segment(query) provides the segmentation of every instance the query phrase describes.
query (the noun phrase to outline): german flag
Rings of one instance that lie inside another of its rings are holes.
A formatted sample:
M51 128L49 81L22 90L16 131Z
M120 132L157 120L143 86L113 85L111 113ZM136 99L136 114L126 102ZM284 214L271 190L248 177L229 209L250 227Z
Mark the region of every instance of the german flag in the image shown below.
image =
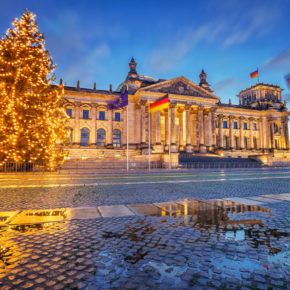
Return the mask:
M257 77L258 77L258 68L257 70L251 73L250 72L250 77L251 79Z
M150 112L152 112L152 113L157 111L161 111L160 110L168 108L169 104L169 98L167 94L165 97L163 97L151 104L150 105Z

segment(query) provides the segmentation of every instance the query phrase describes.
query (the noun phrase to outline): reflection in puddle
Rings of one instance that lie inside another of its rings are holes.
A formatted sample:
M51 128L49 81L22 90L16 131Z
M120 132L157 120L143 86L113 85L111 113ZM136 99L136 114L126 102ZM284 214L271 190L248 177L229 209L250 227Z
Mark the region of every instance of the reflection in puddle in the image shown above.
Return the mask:
M49 223L31 224L10 226L9 228L11 231L15 231L20 233L24 233L31 234L37 232L43 231L51 233L58 231L59 231L65 228L66 224L65 222L59 222L55 223Z
M15 238L19 236L37 234L52 234L61 231L67 227L67 222L57 222L55 223L43 223L39 224L19 225L12 225L0 226L0 272L6 272L11 269L17 266L20 260L22 261L26 259L29 259L30 255L29 255L24 258L23 256L25 253L25 249L21 247L15 242Z
M159 253L163 251L179 256L176 252L179 246L171 241L164 241L163 234L169 229L174 240L175 232L182 231L182 228L192 229L192 235L184 240L184 244L192 245L194 250L200 243L203 248L212 243L211 248L214 249L219 246L217 250L219 257L210 259L209 270L213 267L219 268L222 273L227 272L230 267L235 278L242 279L240 269L251 272L256 269L261 270L268 270L276 263L286 263L290 253L275 246L277 241L290 235L286 232L272 229L263 223L263 219L272 215L269 209L254 205L246 205L225 200L202 201L190 199L175 202L150 204L146 205L138 204L128 206L138 214L153 217L126 224L122 233L107 233L102 237L128 240L128 247L123 256L125 261L130 264L140 263L140 271L147 271L151 266L157 274L156 282L173 278L175 282L180 281L180 276L188 270L189 264L185 261L182 266L175 263L169 264L153 261L156 257L151 253ZM247 251L252 248L256 249L260 247L268 249L266 256L264 265L256 258L252 259L247 256ZM228 257L227 243L234 244L234 251L241 250L243 258L238 258L237 253L232 256ZM199 259L203 259L203 253L200 247L200 254L194 253L198 256L195 262L195 266L201 267ZM209 278L213 274L212 269L208 271ZM154 217L165 217L161 220ZM223 278L227 275L222 274Z
M12 255L12 253L10 247L6 247L0 246L0 269L2 265L7 266L11 265L10 261L9 261Z
M67 213L68 215L67 209L54 209L50 210L24 210L13 219L11 223L19 225L20 224L32 224L50 222L55 222L62 221L67 218Z

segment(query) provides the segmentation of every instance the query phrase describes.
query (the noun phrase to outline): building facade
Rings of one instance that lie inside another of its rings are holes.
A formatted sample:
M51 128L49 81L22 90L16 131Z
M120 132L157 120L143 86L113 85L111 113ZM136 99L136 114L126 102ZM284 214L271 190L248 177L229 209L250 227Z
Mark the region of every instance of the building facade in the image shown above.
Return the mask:
M136 69L137 65L133 58L129 64L129 72L124 82L113 92L111 85L109 90L97 90L95 84L93 89L80 88L79 81L76 87L65 86L64 100L67 114L70 118L67 124L67 129L72 133L65 147L69 159L78 159L121 158L126 155L127 141L127 133L130 156L140 156L148 154L149 141L152 155L167 155L170 147L171 153L180 153L184 152L196 154L212 153L226 156L239 157L246 157L250 155L263 155L275 152L285 153L289 151L288 113L286 103L282 101L281 94L282 89L277 86L259 83L238 93L239 105L221 103L219 97L214 94L206 80L207 74L202 70L200 77L200 83L196 84L183 76L168 80L155 79L139 75ZM119 97L125 86L129 92L128 101L128 106L117 110L109 110L109 102ZM149 114L149 105L164 96L168 96L170 103L168 108Z

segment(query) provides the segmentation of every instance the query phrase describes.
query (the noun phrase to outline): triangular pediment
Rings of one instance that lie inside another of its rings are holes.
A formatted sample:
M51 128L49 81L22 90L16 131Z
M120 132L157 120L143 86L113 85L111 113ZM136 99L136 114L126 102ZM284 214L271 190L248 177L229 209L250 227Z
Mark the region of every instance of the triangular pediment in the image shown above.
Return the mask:
M139 91L144 91L157 92L169 94L181 95L197 97L210 98L214 99L219 100L219 98L209 91L201 87L190 80L182 76L180 77L164 81L139 89Z

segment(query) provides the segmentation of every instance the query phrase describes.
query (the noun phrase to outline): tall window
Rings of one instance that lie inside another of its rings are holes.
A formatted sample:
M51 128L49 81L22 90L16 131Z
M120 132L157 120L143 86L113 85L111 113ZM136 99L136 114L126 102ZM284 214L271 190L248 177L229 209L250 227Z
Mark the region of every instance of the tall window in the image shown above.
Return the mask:
M248 148L248 138L246 137L244 137L244 146L247 150Z
M276 123L274 123L274 133L276 133L280 130L279 129Z
M66 127L66 129L69 133L69 135L67 139L66 140L65 145L67 145L67 146L72 144L73 136L73 129L70 127Z
M227 149L228 149L229 145L228 147L228 136L224 135L223 138L223 147Z
M105 111L100 111L99 114L99 120L105 120Z
M255 137L253 137L253 148L256 149L257 149L257 138Z
M234 129L238 129L238 124L235 120L234 125Z
M228 126L227 121L223 121L223 128L228 128Z
M87 146L89 145L89 141L90 133L88 128L82 128L81 131L81 135L80 146Z
M115 112L115 121L120 121L120 112Z
M247 130L247 123L242 124L244 125L244 130Z
M83 119L89 119L89 110L83 110Z
M253 123L253 130L255 130L256 132L257 128L257 124L255 123Z
M234 136L234 145L236 149L239 149L239 138L236 136Z
M67 108L66 110L66 114L71 118L72 118L72 109L71 108Z
M120 130L116 129L113 132L113 146L116 147L121 147L121 134Z
M97 130L97 146L100 147L106 146L105 145L106 133L104 129L101 128Z

